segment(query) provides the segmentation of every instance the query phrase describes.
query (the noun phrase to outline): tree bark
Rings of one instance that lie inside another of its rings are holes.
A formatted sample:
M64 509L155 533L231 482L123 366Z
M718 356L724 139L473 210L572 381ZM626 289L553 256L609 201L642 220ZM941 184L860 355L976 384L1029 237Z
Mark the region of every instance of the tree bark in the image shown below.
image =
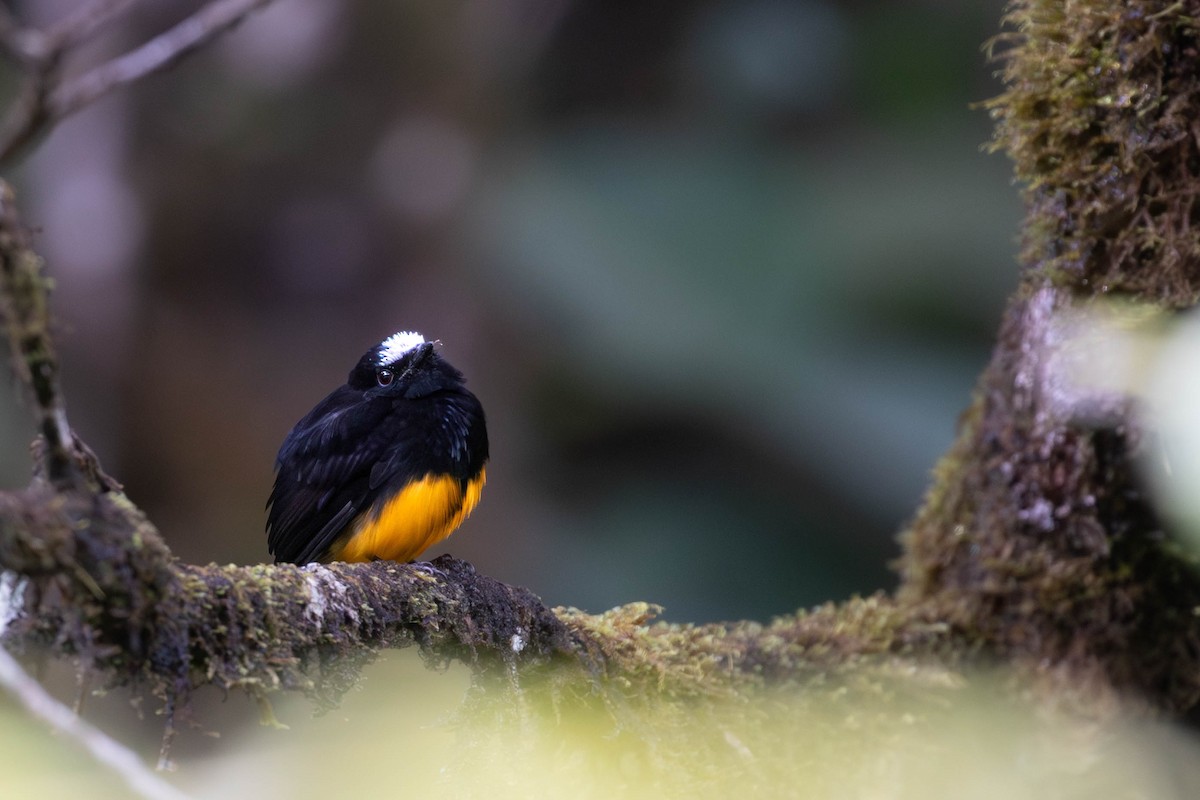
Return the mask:
M320 566L189 566L175 561L156 532L70 432L58 393L44 279L10 199L3 207L4 313L18 375L31 387L44 439L41 477L23 491L0 495L0 567L12 576L0 594L7 646L39 643L105 674L111 683L147 686L172 708L202 684L264 692L294 688L332 700L379 648L417 644L432 660L462 659L482 671L567 673L586 684L635 691L705 694L782 681L806 684L814 677L883 663L950 667L997 656L1068 678L1060 685L1127 692L1169 713L1188 713L1200 697L1200 574L1169 540L1134 475L1131 457L1142 444L1132 417L1100 430L1081 423L1059 397L1054 367L1055 321L1065 308L1117 292L1172 310L1192 306L1197 298L1200 246L1193 208L1200 181L1200 77L1195 2L1025 0L1014 4L1003 36L1006 92L988 105L998 124L994 146L1011 154L1027 200L1022 278L956 443L941 463L925 503L904 535L900 591L782 618L769 625L650 625L654 607L638 603L597 616L546 607L531 593L481 576L465 563L443 557L431 569L387 563Z
M957 442L941 464L926 503L903 538L901 602L931 605L935 615L1003 655L1102 680L1176 713L1193 709L1200 698L1200 583L1194 557L1172 543L1147 498L1132 461L1144 438L1131 414L1099 430L1078 419L1055 371L1055 352L1062 346L1056 322L1065 310L1116 294L1170 311L1194 306L1200 286L1200 232L1196 223L1200 80L1196 3L1026 0L1013 6L1006 23L1014 30L998 39L1007 91L988 105L998 125L993 146L1011 155L1027 201L1021 284L1005 315L993 357L980 381Z

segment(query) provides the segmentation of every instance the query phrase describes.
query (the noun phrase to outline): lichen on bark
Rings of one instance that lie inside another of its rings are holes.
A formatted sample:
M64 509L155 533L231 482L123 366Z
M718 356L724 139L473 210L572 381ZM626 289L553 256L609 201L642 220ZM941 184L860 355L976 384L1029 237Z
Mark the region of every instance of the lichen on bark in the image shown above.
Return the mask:
M1066 310L1115 293L1169 310L1194 306L1200 287L1200 231L1194 226L1200 174L1200 60L1196 3L1028 0L1013 4L1006 20L1012 30L997 40L1007 90L987 105L997 122L994 148L1010 154L1026 198L1022 283L1006 312L991 362L982 376L956 443L940 465L926 503L903 535L901 601L934 606L937 616L1004 656L1058 670L1071 681L1083 676L1175 712L1187 712L1200 700L1200 582L1194 558L1171 542L1133 466L1144 433L1134 417L1098 429L1070 415L1045 369L1056 347L1054 320Z

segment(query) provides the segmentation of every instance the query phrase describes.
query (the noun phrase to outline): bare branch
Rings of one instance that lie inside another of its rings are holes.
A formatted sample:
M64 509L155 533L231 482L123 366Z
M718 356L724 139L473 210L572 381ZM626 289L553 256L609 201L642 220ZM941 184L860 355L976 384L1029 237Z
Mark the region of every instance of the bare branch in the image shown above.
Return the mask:
M0 163L4 163L67 116L76 112L117 88L169 67L239 23L252 12L268 4L273 0L213 0L175 26L128 52L96 67L64 84L60 66L71 51L90 39L105 26L130 10L139 0L98 0L75 11L44 32L20 27L5 8L0 7L0 48L19 64L25 74L18 98L7 111L0 132Z
M82 719L77 714L50 695L34 680L6 650L0 647L0 685L33 716L60 733L72 739L97 761L121 777L135 794L147 800L186 800L187 796L145 766L134 752Z
M249 14L273 0L215 0L190 17L160 35L131 51L88 72L51 92L48 100L51 116L57 120L75 112L113 90L171 66L211 40L239 23Z
M98 0L77 9L45 32L21 27L6 8L0 6L0 47L25 73L17 98L6 113L0 133L0 162L19 151L56 122L48 106L51 93L56 87L60 78L60 66L65 55L72 49L89 40L106 25L130 9L138 0Z
M44 34L53 48L60 51L68 50L88 41L103 28L129 11L140 0L98 0L78 8L48 29Z
M59 53L49 47L45 38L40 32L19 28L7 12L0 19L0 41L5 51L25 72L17 97L5 112L3 122L0 126L0 163L22 149L48 127L50 121L47 105L49 93L57 79L60 62Z

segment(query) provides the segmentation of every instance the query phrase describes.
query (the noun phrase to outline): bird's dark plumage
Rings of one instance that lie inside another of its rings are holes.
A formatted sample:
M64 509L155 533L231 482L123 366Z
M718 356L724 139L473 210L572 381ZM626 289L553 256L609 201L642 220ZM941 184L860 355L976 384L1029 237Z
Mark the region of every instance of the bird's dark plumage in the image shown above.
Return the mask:
M463 375L435 352L433 344L416 334L401 332L366 353L351 372L346 384L332 392L295 425L282 445L276 461L276 481L268 503L268 547L277 562L308 563L312 561L390 559L407 561L452 532L477 503L484 480L488 446L484 413L476 397L464 387Z

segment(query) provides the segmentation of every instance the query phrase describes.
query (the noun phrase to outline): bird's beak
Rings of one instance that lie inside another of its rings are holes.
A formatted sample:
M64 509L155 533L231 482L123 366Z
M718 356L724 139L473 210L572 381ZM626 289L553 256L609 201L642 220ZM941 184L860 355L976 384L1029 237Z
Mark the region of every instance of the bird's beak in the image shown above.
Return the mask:
M434 343L430 342L426 342L417 346L416 350L408 366L400 377L400 381L406 378L426 361L433 351Z

